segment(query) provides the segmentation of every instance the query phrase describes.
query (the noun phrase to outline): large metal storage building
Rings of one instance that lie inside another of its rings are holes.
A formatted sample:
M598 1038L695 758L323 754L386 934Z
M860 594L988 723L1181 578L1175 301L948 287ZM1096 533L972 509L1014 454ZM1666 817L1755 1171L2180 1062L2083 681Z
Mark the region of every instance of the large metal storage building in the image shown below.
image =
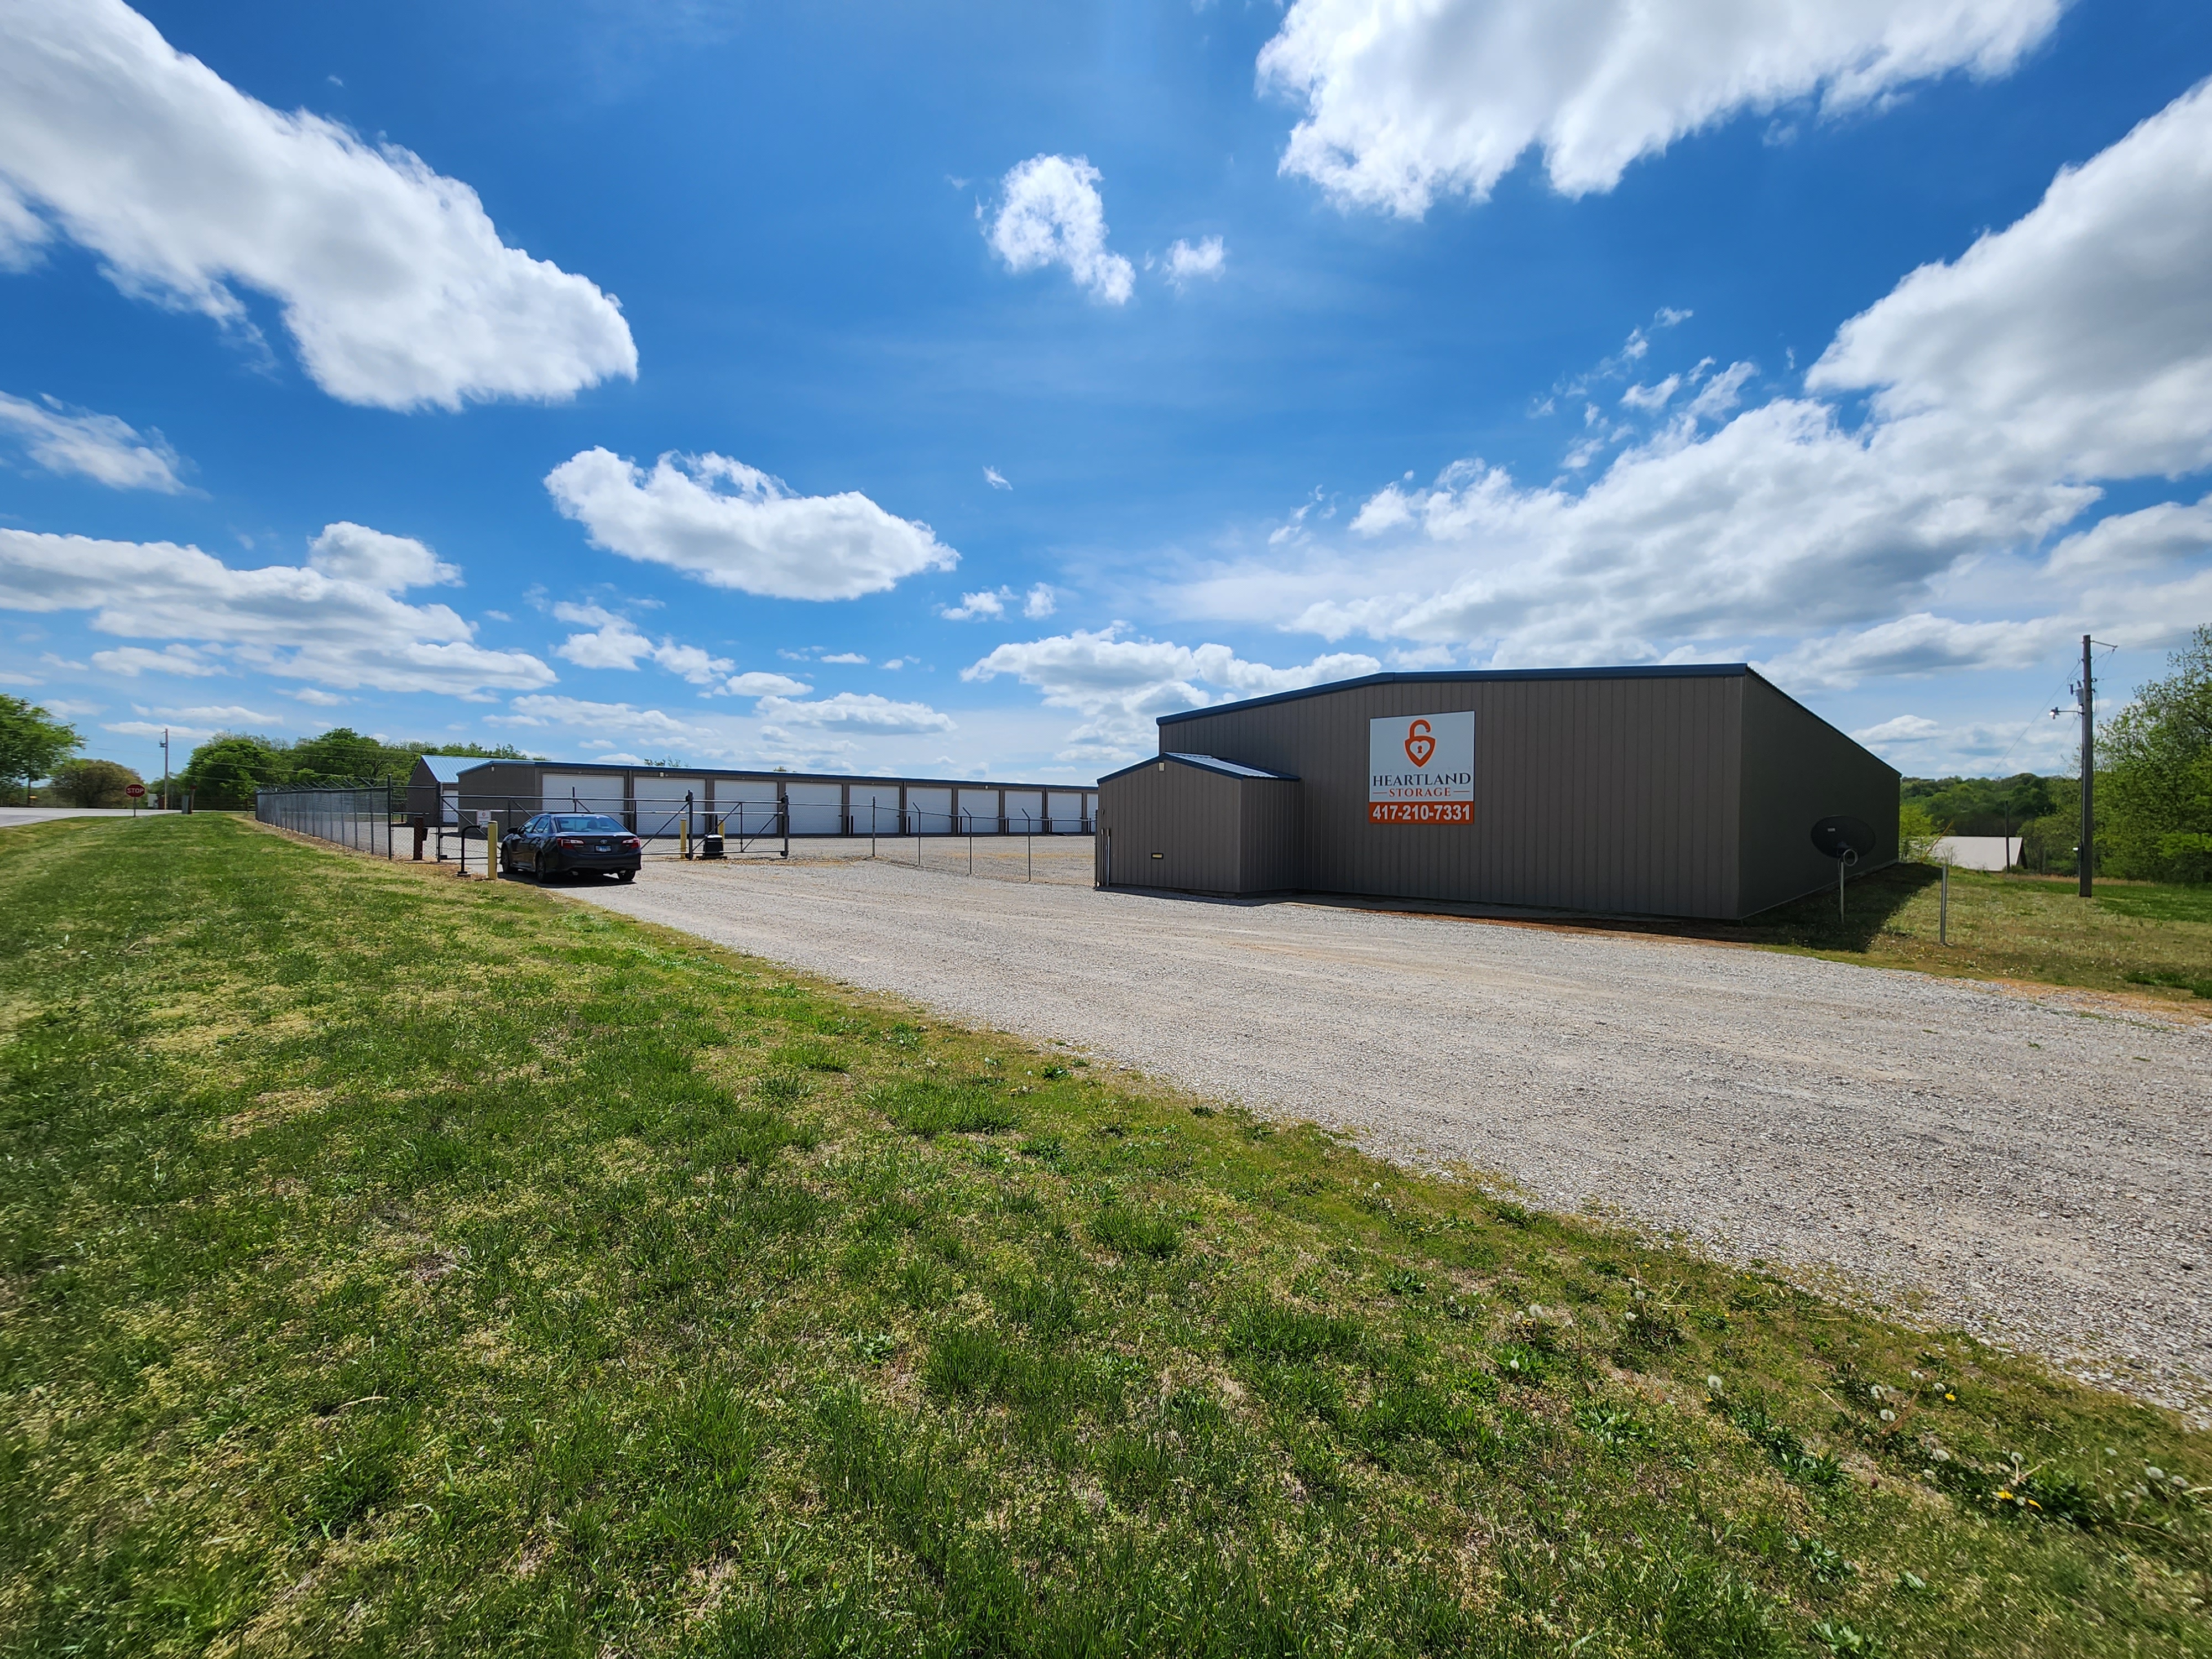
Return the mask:
M1856 818L1873 833L1859 870L1895 861L1899 774L1743 665L1382 674L1161 718L1159 756L1099 781L1100 866L1107 884L1232 894L1297 890L1699 918L1742 918L1835 882L1838 866L1813 845L1812 827L1825 817Z
M1097 790L1036 784L851 776L739 769L539 761L489 760L465 763L449 794L461 822L475 827L489 815L510 828L541 811L565 806L616 816L642 837L674 837L688 818L692 833L702 833L712 817L733 837L788 834L798 836L1089 834L1093 829Z

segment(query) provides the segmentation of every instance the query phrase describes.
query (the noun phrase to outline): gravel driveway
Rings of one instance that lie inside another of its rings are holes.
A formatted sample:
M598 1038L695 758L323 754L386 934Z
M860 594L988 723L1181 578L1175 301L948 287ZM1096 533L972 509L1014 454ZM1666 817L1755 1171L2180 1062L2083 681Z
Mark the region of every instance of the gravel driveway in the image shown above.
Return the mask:
M1193 1089L1357 1132L1371 1151L1417 1160L1459 1160L1508 1176L1536 1200L1559 1210L1600 1209L1743 1258L1841 1271L1862 1292L2044 1352L2081 1376L2202 1412L2212 1392L2212 1026L2054 991L2037 995L1729 946L1291 903L1243 905L992 880L878 863L653 865L635 886L588 890L592 902L851 984L900 994L970 1022L1071 1043Z

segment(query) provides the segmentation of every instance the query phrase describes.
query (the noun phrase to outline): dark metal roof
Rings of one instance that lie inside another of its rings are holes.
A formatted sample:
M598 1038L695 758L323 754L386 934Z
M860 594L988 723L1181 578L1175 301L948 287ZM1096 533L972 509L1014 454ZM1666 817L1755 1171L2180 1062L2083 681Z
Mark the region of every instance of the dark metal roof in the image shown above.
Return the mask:
M1534 680L1758 677L1747 663L1731 664L1627 665L1609 667L1383 672L1161 716L1158 720L1159 726L1209 717L1224 713L1377 685L1470 683Z
M1100 783L1147 768L1164 761L1172 761L1234 777L1270 781L1297 781L1296 775L1264 770L1211 756L1192 753L1164 752L1101 777Z
M1066 793L1095 791L1096 782L1047 782L964 778L938 778L903 775L871 775L790 771L774 769L702 765L659 765L585 761L574 762L543 759L488 758L465 762L465 771L489 767L523 768L564 773L600 774L618 777L627 773L638 777L737 779L804 782L1013 789Z

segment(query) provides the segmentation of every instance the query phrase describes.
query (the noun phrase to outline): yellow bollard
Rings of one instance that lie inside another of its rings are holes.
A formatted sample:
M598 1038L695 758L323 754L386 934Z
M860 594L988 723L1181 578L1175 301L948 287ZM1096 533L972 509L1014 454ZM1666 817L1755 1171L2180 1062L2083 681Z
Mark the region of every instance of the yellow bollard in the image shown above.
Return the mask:
M485 829L487 847L486 861L486 879L496 881L499 878L500 838L500 826L495 819L487 819Z

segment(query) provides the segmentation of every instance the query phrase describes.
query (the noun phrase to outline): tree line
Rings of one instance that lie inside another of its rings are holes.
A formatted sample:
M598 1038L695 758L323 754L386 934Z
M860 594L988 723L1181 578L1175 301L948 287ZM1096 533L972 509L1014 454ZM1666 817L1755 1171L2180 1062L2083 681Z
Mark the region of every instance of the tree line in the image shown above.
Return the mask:
M250 809L258 788L407 781L419 756L431 754L512 759L532 758L511 744L490 746L468 742L389 744L343 726L292 743L248 733L222 732L197 746L170 784L173 797L190 793L197 806L211 810ZM146 782L137 770L115 761L78 756L84 741L74 726L24 699L0 693L0 804L21 805L27 799L71 806L122 806L130 784Z

